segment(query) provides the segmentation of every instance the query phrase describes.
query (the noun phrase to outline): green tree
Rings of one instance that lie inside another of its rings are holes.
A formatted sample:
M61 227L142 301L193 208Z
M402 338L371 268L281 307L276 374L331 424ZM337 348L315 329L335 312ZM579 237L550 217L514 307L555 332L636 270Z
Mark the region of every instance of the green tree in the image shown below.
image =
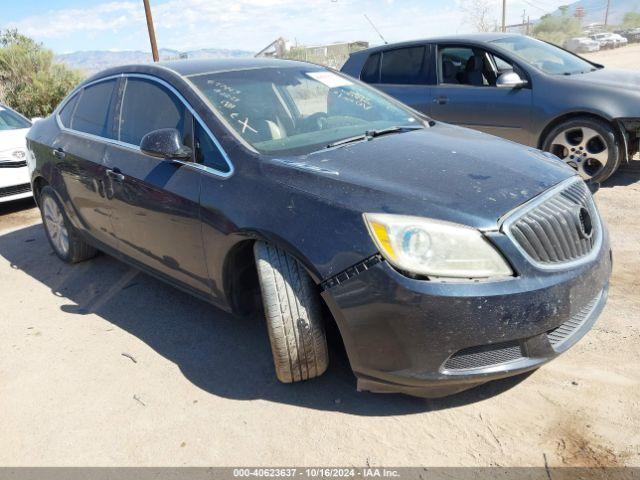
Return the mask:
M625 28L633 28L640 27L640 13L636 12L629 12L624 15L622 27Z
M53 52L30 38L19 33L15 30L8 30L0 33L0 102L4 103L28 117L45 116L50 114L57 105L64 97L82 78L80 73L54 61Z
M562 46L565 40L569 38L582 36L582 28L578 19L567 14L567 10L563 10L561 15L552 15L548 14L541 17L540 21L534 26L532 33L534 37Z

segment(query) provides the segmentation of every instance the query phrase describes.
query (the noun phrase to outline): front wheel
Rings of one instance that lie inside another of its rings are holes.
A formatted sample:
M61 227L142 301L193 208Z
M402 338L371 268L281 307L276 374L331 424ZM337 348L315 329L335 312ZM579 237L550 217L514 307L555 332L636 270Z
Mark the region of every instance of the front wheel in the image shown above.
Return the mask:
M602 182L611 176L619 166L623 153L618 139L611 125L603 121L586 117L579 117L560 124L551 130L544 140L542 148L560 158L576 170L585 181Z
M328 367L328 351L319 295L310 276L296 260L278 247L259 241L254 244L254 252L275 368L278 379L285 384L310 379L321 375Z
M62 260L68 263L76 263L93 257L97 254L97 250L82 240L69 221L59 200L53 189L49 186L45 186L40 193L40 205L42 218L45 232L51 246L58 257Z

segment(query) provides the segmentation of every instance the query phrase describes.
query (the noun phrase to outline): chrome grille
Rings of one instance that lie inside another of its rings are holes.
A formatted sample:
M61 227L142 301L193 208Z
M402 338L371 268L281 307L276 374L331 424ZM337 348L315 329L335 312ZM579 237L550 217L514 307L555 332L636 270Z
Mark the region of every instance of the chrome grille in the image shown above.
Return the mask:
M601 237L599 216L588 188L582 180L576 179L539 201L535 201L515 213L515 218L508 220L505 224L511 237L534 262L544 265L554 265L579 260L591 253Z

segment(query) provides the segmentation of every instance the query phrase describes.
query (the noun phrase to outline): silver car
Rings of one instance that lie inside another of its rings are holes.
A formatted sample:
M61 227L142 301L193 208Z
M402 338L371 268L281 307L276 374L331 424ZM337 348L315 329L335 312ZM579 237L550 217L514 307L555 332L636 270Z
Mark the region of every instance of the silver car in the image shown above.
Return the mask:
M640 72L608 69L556 46L526 36L502 33L492 33L437 38L381 46L354 53L342 68L343 72L370 84L437 120L475 129L553 153L578 171L584 179L599 182L609 177L622 162L627 162L639 150L640 128Z

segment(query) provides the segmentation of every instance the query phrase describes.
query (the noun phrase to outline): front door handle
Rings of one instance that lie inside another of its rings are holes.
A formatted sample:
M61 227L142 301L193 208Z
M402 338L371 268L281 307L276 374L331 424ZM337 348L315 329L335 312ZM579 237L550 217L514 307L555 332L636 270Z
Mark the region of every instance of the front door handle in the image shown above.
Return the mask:
M107 169L106 171L106 175L113 180L120 183L124 181L125 177L118 168L113 168L115 169Z
M435 103L441 105L447 104L449 100L450 99L446 96L441 95L433 98L433 103Z
M59 159L64 159L66 156L66 154L62 148L56 148L58 149L53 149L52 152L54 156L55 157Z

